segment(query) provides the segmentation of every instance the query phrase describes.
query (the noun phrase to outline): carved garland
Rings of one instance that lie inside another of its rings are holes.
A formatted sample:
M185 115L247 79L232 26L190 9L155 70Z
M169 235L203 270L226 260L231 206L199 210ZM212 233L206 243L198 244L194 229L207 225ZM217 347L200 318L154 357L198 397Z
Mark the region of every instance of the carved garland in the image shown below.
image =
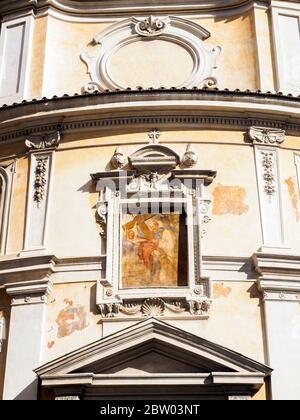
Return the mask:
M262 157L263 175L264 182L265 180L264 191L265 191L267 195L271 196L276 192L275 183L275 176L273 171L274 167L274 154L271 152L263 152L261 153Z
M189 313L194 316L199 315L208 315L211 302L208 300L192 300L185 302L181 300L175 301L169 301L158 298L149 298L142 301L135 301L122 304L118 302L101 304L100 307L101 315L106 318L110 318L119 316L119 312L129 316L161 317L166 315L166 309L174 313L179 314Z
M34 188L34 195L33 200L37 203L37 207L40 207L41 203L43 200L45 196L47 181L47 170L49 157L44 157L42 158L37 158L36 163L35 173Z

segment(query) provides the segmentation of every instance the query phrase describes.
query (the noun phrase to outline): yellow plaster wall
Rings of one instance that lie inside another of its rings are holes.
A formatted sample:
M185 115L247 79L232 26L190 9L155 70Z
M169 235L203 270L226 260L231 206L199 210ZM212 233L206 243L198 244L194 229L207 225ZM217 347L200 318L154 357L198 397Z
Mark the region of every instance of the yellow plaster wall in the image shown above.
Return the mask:
M29 162L27 157L22 157L17 160L16 169L16 173L14 179L10 220L8 241L7 252L9 254L17 254L23 249L23 245L25 226L26 209L27 201L28 174Z
M93 46L91 42L97 33L110 26L112 22L106 24L102 23L81 23L67 22L48 16L47 23L41 19L36 25L35 36L34 56L32 73L35 78L31 88L32 94L38 94L42 80L43 82L43 96L50 97L54 95L73 94L80 91L85 84L90 81L86 65L81 61L80 56L83 52L88 52L91 56L96 55L99 46ZM241 16L222 17L195 19L195 22L203 26L211 32L211 37L204 42L207 47L218 45L222 46L222 52L215 75L219 78L219 88L242 89L250 89L254 90L258 88L257 71L258 73L256 43L253 13L249 12ZM174 60L175 51L170 57L170 66L163 65L163 73L159 73L157 80L157 85L166 84L170 87L176 85L179 79L184 80L188 65L185 59ZM131 47L130 60L135 61L132 57L136 54L136 70L137 85L148 87L151 80L155 80L152 85L156 85L157 66L143 66L145 48L140 49L137 44ZM154 59L159 61L159 56L163 61L166 56L165 45L157 42ZM114 71L127 83L135 87L131 76L120 72L116 67ZM44 40L46 29L47 35L45 50L43 50ZM115 57L115 67L119 65L120 58ZM45 55L45 66L43 71L43 61ZM175 49L180 47L174 46Z
M79 57L85 51L91 54L99 47L92 47L92 41L96 34L107 27L107 24L73 23L62 21L49 16L48 18L44 76L43 85L43 95L49 97L57 95L80 93L83 85L90 81L87 71L87 67Z
M261 305L258 292L254 283L248 282L233 282L227 281L225 282L213 282L213 302L209 319L204 322L204 330L205 338L236 351L242 354L260 362L265 364L265 356L263 350L263 342Z
M212 199L212 222L207 226L208 232L204 240L206 254L244 256L251 255L261 244L260 222L253 149L244 143L243 133L235 132L192 131L164 131L160 143L171 147L182 157L187 143L192 143L194 149L199 155L198 169L216 170L218 174L213 184L207 189ZM95 207L98 197L95 187L90 178L90 174L106 170L117 145L121 144L125 154L129 155L149 142L147 136L144 132L94 138L73 142L71 137L66 137L56 153L51 204L49 216L48 243L47 248L59 256L79 256L98 255L100 251L100 239L95 217ZM224 188L227 207L219 209L218 207L224 198ZM241 230L245 239L241 240ZM239 202L236 210L235 200Z
M32 50L31 73L30 81L29 86L29 90L28 94L30 98L37 98L42 96L44 72L45 49L46 45L47 31L48 19L45 17L35 18Z
M255 32L253 16L252 11L241 15L226 17L207 18L196 20L196 22L211 32L211 37L205 43L214 45L218 45L222 47L222 52L218 62L218 67L215 73L218 80L218 86L221 90L225 88L246 90L247 89L254 90L258 89L257 70L257 54Z

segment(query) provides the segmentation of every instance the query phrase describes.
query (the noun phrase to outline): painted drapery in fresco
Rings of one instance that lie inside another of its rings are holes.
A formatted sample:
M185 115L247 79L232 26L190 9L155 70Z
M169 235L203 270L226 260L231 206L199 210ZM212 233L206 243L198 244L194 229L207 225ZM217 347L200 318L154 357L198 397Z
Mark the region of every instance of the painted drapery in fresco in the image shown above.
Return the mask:
M180 271L180 246L181 216L179 213L161 214L140 214L136 215L128 214L123 214L122 229L122 287L175 287L180 285L182 275Z

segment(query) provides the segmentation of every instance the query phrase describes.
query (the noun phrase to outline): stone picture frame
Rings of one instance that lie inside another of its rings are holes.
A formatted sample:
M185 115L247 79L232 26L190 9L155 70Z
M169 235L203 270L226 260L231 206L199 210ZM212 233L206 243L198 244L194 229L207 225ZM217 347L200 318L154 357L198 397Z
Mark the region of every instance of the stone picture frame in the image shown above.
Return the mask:
M116 170L93 174L92 178L96 183L96 189L99 193L97 208L101 230L106 249L106 268L104 278L98 281L97 288L97 304L103 318L139 318L143 316L198 317L203 318L208 316L211 299L210 279L205 276L202 267L202 237L205 232L204 224L210 220L208 215L210 202L206 192L206 186L210 184L216 175L214 171L182 168L181 162L177 154L165 146L154 144L140 149L128 158L127 170ZM156 287L122 288L121 281L121 221L123 205L138 203L148 207L154 203L159 204L170 203L185 207L187 220L187 254L188 276L186 286L174 287ZM119 158L121 153L118 149L117 153Z

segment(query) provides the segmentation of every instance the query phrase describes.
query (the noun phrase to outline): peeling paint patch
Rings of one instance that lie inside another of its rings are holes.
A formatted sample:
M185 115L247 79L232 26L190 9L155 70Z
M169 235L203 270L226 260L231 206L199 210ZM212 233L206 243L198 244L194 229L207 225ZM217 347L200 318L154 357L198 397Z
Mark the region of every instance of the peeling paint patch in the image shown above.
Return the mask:
M87 320L87 316L83 306L81 305L74 305L72 300L65 299L64 301L67 306L59 312L56 322L58 326L58 331L57 335L59 339L60 338L70 335L76 331L82 330L88 326Z
M213 293L214 299L217 299L222 297L227 298L232 291L232 288L228 287L224 287L223 284L224 283L218 284L219 283L214 283L213 288Z
M47 346L50 350L55 344L55 341L49 341L47 345Z
M291 177L287 179L286 178L285 182L288 188L288 190L292 206L293 207L296 218L296 220L298 223L300 219L299 204L299 200L295 184L293 177Z
M239 186L224 186L219 184L213 191L213 215L224 215L228 214L237 215L241 215L245 213L249 210L249 205L245 204L246 194L246 190Z

